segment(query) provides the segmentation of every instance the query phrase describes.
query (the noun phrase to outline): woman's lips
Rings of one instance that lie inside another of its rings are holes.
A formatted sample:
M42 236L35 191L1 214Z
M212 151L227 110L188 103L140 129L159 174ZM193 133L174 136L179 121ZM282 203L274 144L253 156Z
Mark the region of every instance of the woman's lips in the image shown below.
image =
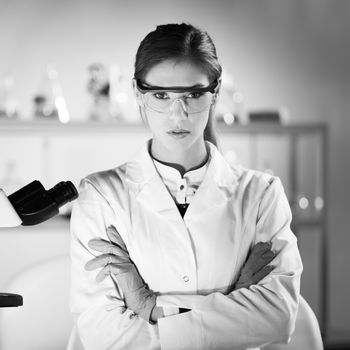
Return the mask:
M170 130L166 133L170 136L176 138L183 138L187 136L189 133L190 135L190 131L182 129L173 129L175 130Z

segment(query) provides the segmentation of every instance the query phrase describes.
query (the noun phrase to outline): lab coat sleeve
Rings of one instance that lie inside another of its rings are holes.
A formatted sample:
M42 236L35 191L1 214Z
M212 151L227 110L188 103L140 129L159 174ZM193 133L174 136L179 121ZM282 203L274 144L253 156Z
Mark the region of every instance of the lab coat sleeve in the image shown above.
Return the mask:
M217 292L205 296L199 295L162 295L157 298L157 306L172 306L192 309L188 312L164 318L158 320L160 339L162 350L180 349L231 349L244 349L263 346L275 342L288 342L293 331L297 312L302 263L297 246L297 239L290 229L291 211L280 180L276 176L269 181L257 205L257 217L252 217L247 224L256 225L254 244L260 241L272 241L272 249L277 252L277 257L270 263L276 267L272 272L256 285L252 285L249 289L240 289L232 292L227 295Z
M88 247L88 240L97 237L108 240L105 231L109 225L114 225L125 240L127 241L126 233L127 229L122 208L119 208L117 216L115 212L116 204L113 209L96 186L86 179L81 182L80 195L73 208L71 222L71 310L75 316L79 335L86 350L125 349L159 349L159 340L154 335L157 331L157 326L148 323L134 314L131 310L126 308L121 293L118 289L117 283L109 277L99 283L95 280L98 270L92 271L87 271L83 268L87 262L99 254Z

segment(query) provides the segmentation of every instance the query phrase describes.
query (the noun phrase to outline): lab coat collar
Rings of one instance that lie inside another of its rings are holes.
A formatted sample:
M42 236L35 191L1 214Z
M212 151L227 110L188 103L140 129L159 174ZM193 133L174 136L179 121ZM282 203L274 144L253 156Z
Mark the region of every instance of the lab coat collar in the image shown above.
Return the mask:
M207 172L203 182L201 186L207 186L214 183L219 187L231 187L237 184L240 171L238 167L234 168L230 166L218 150L211 142L205 141L209 147L210 153L209 164Z
M157 171L149 152L151 140L149 140L139 152L127 163L126 170L126 180L130 188L139 201L144 201L149 209L159 212L174 212L178 214L178 210L173 199L163 183ZM221 202L231 196L235 186L238 182L239 171L229 165L214 145L207 141L206 142L210 150L209 163L207 171L203 181L195 196L194 201L200 203L201 210L204 209L203 205L208 206L212 206ZM195 205L192 201L189 209Z
M175 204L171 196L158 173L149 152L151 141L150 139L139 152L127 163L126 170L126 180L133 194L139 202L140 202L148 209L158 212L163 212L176 213L177 209Z
M149 150L152 140L148 140L144 145L134 156L126 165L126 179L131 186L135 191L140 192L143 187L150 181L154 181L157 176L158 175L152 159L149 153Z

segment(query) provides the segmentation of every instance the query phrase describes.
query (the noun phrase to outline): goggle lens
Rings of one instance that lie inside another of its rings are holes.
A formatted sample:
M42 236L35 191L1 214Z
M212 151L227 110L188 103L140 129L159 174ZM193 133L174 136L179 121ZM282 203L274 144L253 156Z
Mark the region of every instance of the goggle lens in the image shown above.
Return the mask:
M189 92L184 94L180 97L170 97L167 92L148 92L144 94L144 101L147 107L155 111L162 113L168 113L176 101L182 100L185 107L185 112L191 114L195 113L199 113L207 109L212 104L213 96L210 92L206 92L194 93Z

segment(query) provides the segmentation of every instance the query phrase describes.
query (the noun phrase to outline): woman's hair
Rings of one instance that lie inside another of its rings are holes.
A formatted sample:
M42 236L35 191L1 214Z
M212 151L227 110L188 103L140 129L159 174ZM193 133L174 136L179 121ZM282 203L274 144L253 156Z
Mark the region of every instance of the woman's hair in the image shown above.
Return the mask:
M206 72L210 81L213 82L221 77L222 69L217 57L215 45L207 32L185 23L173 24L160 25L153 31L148 34L141 42L136 55L134 77L138 80L144 81L146 75L154 66L166 60L187 61L192 62ZM217 145L216 134L214 130L214 108L211 106L208 122L204 132L204 138L209 141Z

